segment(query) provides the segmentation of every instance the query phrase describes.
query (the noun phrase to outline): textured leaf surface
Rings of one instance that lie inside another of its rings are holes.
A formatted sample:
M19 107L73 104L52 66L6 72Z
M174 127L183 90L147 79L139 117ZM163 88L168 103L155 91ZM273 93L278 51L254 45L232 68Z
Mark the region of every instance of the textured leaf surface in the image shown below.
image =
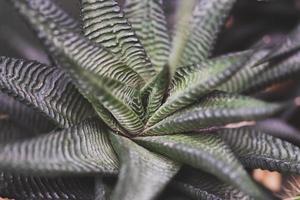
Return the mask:
M154 151L180 162L213 174L222 180L228 182L246 192L258 198L262 198L263 195L248 175L238 160L225 143L219 138L211 134L199 134L195 135L181 135L163 136L141 137L134 140L140 144Z
M158 122L162 119L173 113L178 110L187 106L196 101L200 98L212 91L229 79L240 69L247 60L247 58L252 54L251 50L246 52L242 52L241 55L235 54L232 56L228 56L228 59L224 59L225 57L208 62L208 66L204 67L197 66L190 68L186 70L184 68L178 72L173 81L173 88L171 88L170 95L167 99L165 103L160 107L148 121L148 127Z
M112 199L115 200L121 199L126 200L149 200L155 197L163 190L166 185L177 172L179 169L179 164L161 156L153 153L136 144L127 138L115 135L110 135L111 140L114 147L119 157L121 163L121 167L119 176L117 184L112 194Z
M181 132L185 132L199 129L204 128L208 128L212 126L217 126L224 125L228 123L238 122L246 120L255 120L267 117L267 116L272 115L282 109L282 106L272 103L266 103L262 101L254 99L249 97L230 94L219 92L215 92L200 100L200 102L187 108L177 112L170 116L162 120L158 123L144 131L144 135L150 135L171 134Z
M81 32L80 26L78 22L70 16L55 3L55 1L51 0L22 0L22 1L27 3L32 9L34 9L43 14L46 20L53 21L66 29L71 30L77 32ZM57 53L55 48L47 38L44 32L37 27L32 26L31 28L36 32L36 36L40 39L42 43L45 47L45 49L50 55L51 60L55 63L57 63L56 57ZM15 4L18 4L18 1L14 1Z
M32 132L41 133L48 132L54 128L54 125L50 120L40 113L26 105L5 94L0 92L0 113L2 113L6 116L17 125L21 127L31 131Z
M200 0L193 12L193 13L189 21L189 28L182 30L178 29L180 35L180 31L185 31L186 37L186 41L183 45L185 47L178 47L182 52L175 55L182 57L179 61L179 66L184 65L188 65L197 63L209 57L218 33L225 20L236 0ZM179 51L176 49L172 49L172 51ZM174 42L178 42L175 39Z
M146 80L150 78L154 73L154 69L152 66L150 61L147 56L143 47L131 27L120 8L115 0L82 0L82 11L84 26L84 32L87 37L92 40L102 45L108 49L121 59L125 63L130 67L140 74Z
M68 77L61 71L39 63L3 57L0 57L0 89L4 92L33 107L46 115L62 127L68 127L75 123L77 123L94 114L92 108L84 98L80 94L73 85Z
M248 168L259 168L284 172L300 173L300 151L299 147L295 146L290 143L262 132L254 129L250 127L242 127L244 128L232 129L227 129L219 131L219 135L226 141L234 152L240 159L243 164Z
M112 148L106 135L108 131L102 128L98 122L94 120L89 120L71 128L58 132L54 132L31 139L5 144L0 147L0 168L6 170L20 171L23 173L33 173L47 175L66 174L70 173L75 174L88 174L99 172L112 173L116 173L118 165L118 163Z
M212 175L189 168L183 172L183 173L176 177L174 181L172 181L171 185L174 189L182 192L193 199L203 199L210 200L208 199L220 200L224 199L239 200L252 200L254 199L239 190L235 188L231 185L221 181Z
M56 55L63 67L68 67L75 64L88 71L105 76L136 86L142 83L141 77L134 71L118 60L112 53L102 46L97 45L78 33L66 29L53 21L47 21L47 18L37 10L33 8L22 0L23 1L13 1L19 11L29 23L43 31L48 40L49 40L57 52Z
M0 196L14 199L19 200L39 200L43 199L60 200L92 200L94 196L93 193L93 180L86 178L52 178L36 177L24 176L13 174L8 173L0 172Z
M170 39L168 33L166 19L163 9L163 0L125 0L125 6L124 11L131 24L144 47L151 60L153 64L157 69L159 72L167 62L169 56L170 46Z

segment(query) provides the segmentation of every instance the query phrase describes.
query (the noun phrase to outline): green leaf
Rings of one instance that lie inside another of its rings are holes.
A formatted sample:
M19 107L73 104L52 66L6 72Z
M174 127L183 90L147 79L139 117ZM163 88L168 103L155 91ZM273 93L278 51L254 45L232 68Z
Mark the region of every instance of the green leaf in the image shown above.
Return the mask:
M0 196L9 198L14 199L23 200L27 199L34 200L48 199L55 200L92 200L94 195L93 194L93 181L89 178L73 178L69 177L63 178L54 178L36 177L26 176L8 173L4 172L0 172Z
M171 179L177 172L179 169L179 164L161 156L153 153L136 144L130 140L124 137L112 134L111 133L110 137L112 144L118 155L121 163L121 167L117 184L112 194L112 200L116 200L120 199L125 200L148 200L155 198L164 188Z
M212 61L207 63L206 67L197 66L189 68L183 68L178 71L173 81L173 87L171 88L170 95L167 99L165 103L160 107L148 121L148 127L153 125L176 111L189 105L193 103L202 97L215 89L229 79L241 68L248 58L252 53L251 51L246 51L239 54L235 54L232 56L229 55L227 59L225 57L217 58Z
M163 10L163 0L126 0L125 2L124 11L126 16L130 22L145 49L157 71L161 71L164 65L166 65L168 60L170 48L170 39L168 33L166 18L165 14Z
M128 67L109 51L105 48L92 42L80 34L66 29L53 21L47 21L47 18L41 13L27 5L26 0L22 0L18 1L13 1L13 2L20 12L28 22L45 33L47 39L55 49L57 58L62 64L63 67L71 67L68 65L77 65L86 70L102 76L106 76L136 87L143 84L143 81L139 75L132 69Z
M144 125L142 119L143 111L143 107L139 91L136 90L122 83L112 79L95 75L87 71L85 71L74 65L70 72L73 76L77 86L79 87L81 92L89 99L94 106L95 110L105 121L108 114L103 113L103 108L97 106L100 102L109 113L117 120L117 122L129 132L128 134L138 134L142 130ZM110 119L109 119L108 125L110 125ZM106 115L103 117L102 115Z
M238 122L246 120L254 120L261 119L274 114L282 109L284 107L282 105L271 103L266 103L262 101L254 99L249 97L230 94L219 92L214 92L201 100L196 104L179 111L168 117L162 120L156 124L149 128L144 131L143 135L151 135L172 134L182 132L186 132L203 128L208 128L212 126L219 126L224 125L229 123Z
M46 115L61 127L68 127L81 121L95 114L88 102L83 98L70 81L70 79L61 71L55 68L46 66L46 65L34 62L2 57L0 57L0 89L4 92L29 105Z
M197 63L208 58L214 45L217 36L226 18L234 4L237 0L200 0L193 12L188 22L188 27L178 28L177 34L182 35L184 34L185 43L181 42L183 46L172 45L178 48L174 49L173 47L172 51L173 57L171 56L171 64L176 67L184 65L189 65ZM172 61L172 60L177 60L179 63ZM178 39L182 39L182 37L178 37ZM174 39L174 43L178 42ZM177 53L173 53L177 51L181 51ZM175 39L177 38L175 34ZM180 59L177 57L180 56ZM184 33L180 32L184 31Z
M171 186L174 190L178 190L185 194L191 198L196 200L201 199L215 199L220 200L224 199L239 200L255 200L231 185L222 181L211 175L191 168L187 168L184 172L180 173L175 179L175 180L171 182Z
M116 174L118 167L117 159L106 135L110 131L102 127L102 124L97 122L98 118L92 120L86 121L76 126L61 131L55 132L29 139L6 144L0 146L0 168L3 170L34 174L48 176L72 174L88 174L101 173Z
M213 174L222 180L231 184L249 194L255 197L263 199L262 197L264 196L251 179L243 168L243 167L227 145L218 137L211 134L193 134L191 135L183 135L161 136L140 137L135 139L139 144L153 151L161 154L177 161Z
M48 132L54 128L55 126L50 120L40 113L26 105L5 94L0 92L0 112L8 118L17 125L21 127L31 131L32 132L41 133Z
M47 21L53 21L66 29L74 31L78 33L82 32L79 24L78 21L73 18L69 15L62 9L58 6L56 4L53 0L40 0L36 4L36 0L22 0L33 9L37 10L38 12L43 13L44 16ZM42 43L45 47L45 50L49 53L50 59L53 63L57 63L56 57L57 53L55 48L47 38L47 37L44 32L37 27L33 26L30 27L34 30L36 36ZM20 2L18 1L12 1L16 5Z
M226 129L218 131L218 135L229 145L234 152L239 158L245 167L253 169L254 168L258 168L270 170L274 170L282 172L296 173L300 173L300 148L290 143L274 137L263 132L258 130L256 130L252 127L244 127L236 129Z
M154 69L149 59L146 54L144 49L139 40L128 21L124 16L124 13L123 13L115 0L82 0L82 11L84 32L86 36L90 39L103 46L113 53L131 68L137 72L141 76L146 80L147 80L155 74Z
M164 66L162 70L154 77L152 81L151 81L143 88L142 89L141 93L142 99L146 99L147 108L146 113L146 119L148 120L162 104L167 90L170 82L169 77L170 77L169 70L168 66Z

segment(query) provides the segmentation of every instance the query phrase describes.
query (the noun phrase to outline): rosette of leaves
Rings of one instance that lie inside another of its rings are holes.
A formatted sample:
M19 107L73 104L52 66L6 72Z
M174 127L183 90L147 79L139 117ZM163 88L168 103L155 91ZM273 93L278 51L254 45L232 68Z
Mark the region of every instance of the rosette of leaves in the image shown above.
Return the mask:
M300 72L300 55L294 54L275 64L270 64L268 60L296 48L286 45L284 49L253 49L212 58L211 52L218 33L236 0L214 0L184 1L180 4L172 37L169 36L161 0L127 0L122 10L115 0L81 0L82 24L72 18L51 0L7 0L27 22L45 47L52 62L51 66L33 61L4 57L0 57L1 118L0 135L0 196L18 199L134 199L143 200L156 198L168 184L186 194L187 198L220 199L224 198L267 199L273 198L252 180L245 169L261 168L292 173L300 173L299 147L267 134L266 129L260 130L255 126L234 129L225 125L237 122L263 119L280 111L286 105L265 102L246 95L279 80L294 76ZM199 175L174 177L183 165L190 165Z

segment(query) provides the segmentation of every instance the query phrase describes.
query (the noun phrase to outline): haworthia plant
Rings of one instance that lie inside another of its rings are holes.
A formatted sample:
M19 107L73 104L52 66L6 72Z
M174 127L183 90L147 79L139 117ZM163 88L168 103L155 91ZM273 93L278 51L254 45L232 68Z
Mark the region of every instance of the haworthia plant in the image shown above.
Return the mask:
M174 188L191 198L216 199L227 199L240 197L246 199L273 199L270 195L253 181L244 168L260 168L287 172L300 173L299 148L285 140L284 134L286 127L274 135L283 139L272 137L273 130L264 125L235 129L225 125L246 120L254 121L266 118L281 111L287 103L271 103L251 97L252 92L300 72L297 45L285 47L284 53L295 53L275 65L268 61L278 55L270 49L254 49L213 57L211 53L218 34L236 0L196 0L182 1L178 13L179 22L175 26L173 36L168 32L163 0L127 0L122 8L115 0L81 0L82 23L71 17L52 0L6 0L32 28L53 60L51 66L37 62L0 56L0 196L16 199L81 199L149 200L157 198L167 189ZM197 173L204 174L197 182L191 182L193 174L179 180L176 176L182 165L192 166ZM297 43L296 30L288 37Z

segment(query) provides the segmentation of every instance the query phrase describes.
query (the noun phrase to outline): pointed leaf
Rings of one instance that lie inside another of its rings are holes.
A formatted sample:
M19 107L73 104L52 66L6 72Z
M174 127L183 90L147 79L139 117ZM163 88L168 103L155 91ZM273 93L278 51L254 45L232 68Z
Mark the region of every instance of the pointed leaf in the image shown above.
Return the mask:
M78 93L76 89L70 81L70 79L61 71L55 68L52 68L42 64L34 62L8 58L4 57L0 57L0 88L3 92L8 93L23 102L33 107L46 115L62 127L68 127L83 120L95 114L92 108L84 98Z
M300 173L300 148L290 143L274 137L258 130L256 130L251 127L244 127L236 129L228 129L220 130L218 133L222 138L231 148L234 152L239 158L245 167L253 169L253 168L257 168L280 171L281 172Z
M138 143L152 150L177 161L213 174L222 180L231 184L239 188L250 195L261 199L263 195L253 182L229 148L221 139L211 134L198 134L196 135L181 135L163 136L141 137L135 139Z
M92 200L94 195L93 194L93 181L89 178L56 178L34 177L26 176L8 173L0 172L0 196L9 198L14 199L23 200L27 199L34 200L48 199L55 200Z
M170 46L170 39L168 33L166 18L163 9L163 0L126 0L125 2L124 11L131 24L144 47L152 62L158 71L162 70L163 67L167 62L169 56Z
M148 200L152 199L157 196L171 179L175 175L179 169L179 164L161 156L153 153L136 144L130 140L124 137L112 134L111 133L110 137L112 144L118 155L121 163L121 167L119 176L117 184L112 194L112 200L122 199L123 200Z
M137 72L146 80L150 78L154 73L154 69L151 64L150 60L148 59L144 49L131 27L127 19L125 18L123 13L115 0L82 0L82 11L84 31L85 35L90 39L102 45L108 49L112 52L131 68Z
M226 18L234 4L237 0L200 0L195 9L191 17L190 17L188 29L182 30L179 29L179 35L181 31L186 31L186 41L183 45L183 47L179 47L181 53L174 54L181 57L179 61L176 57L172 59L176 59L180 62L173 65L177 66L194 64L206 59L210 56L211 51L216 40L218 34ZM172 51L178 51L178 49L172 49ZM177 42L175 39L173 43Z
M153 125L174 112L191 104L201 97L202 97L215 89L223 83L232 77L243 65L247 60L247 58L252 54L252 50L240 53L245 56L241 56L234 54L233 56L229 56L228 59L224 59L224 57L218 58L208 63L209 65L205 67L194 67L190 68L191 71L187 72L184 68L178 72L178 75L175 75L175 80L173 80L173 87L170 92L170 95L167 100L148 121L148 127Z
M80 34L81 30L79 23L58 6L56 4L53 0L39 0L37 4L36 2L38 1L34 0L23 0L33 9L34 9L43 14L46 20L53 21L66 29L74 31ZM36 32L36 37L39 38L42 43L45 47L45 50L48 52L53 63L57 63L56 57L57 53L54 46L51 43L47 38L44 32L40 30L36 27L32 26L31 28ZM17 4L19 2L13 2Z
M131 85L136 86L143 84L141 77L134 71L121 62L108 50L102 46L97 45L78 33L66 29L53 21L47 21L46 17L36 9L32 8L25 1L27 0L22 0L18 1L13 1L13 3L28 22L45 33L47 39L55 49L57 58L64 67L75 64L86 70L91 71L91 72L112 78Z
M21 171L24 173L49 175L66 174L89 174L98 172L103 173L116 173L118 165L118 163L113 150L106 135L108 132L101 124L97 122L97 118L92 120L86 121L78 125L58 132L54 132L27 140L5 144L0 146L0 168L4 170Z
M144 131L144 135L152 135L171 134L181 132L185 132L199 129L204 128L208 128L212 126L219 126L224 125L229 123L238 122L246 120L254 120L261 119L274 114L279 111L284 107L280 105L272 103L266 103L249 97L232 94L228 94L220 92L216 92L209 95L196 104L187 108L177 112L170 116L162 120L158 123Z

